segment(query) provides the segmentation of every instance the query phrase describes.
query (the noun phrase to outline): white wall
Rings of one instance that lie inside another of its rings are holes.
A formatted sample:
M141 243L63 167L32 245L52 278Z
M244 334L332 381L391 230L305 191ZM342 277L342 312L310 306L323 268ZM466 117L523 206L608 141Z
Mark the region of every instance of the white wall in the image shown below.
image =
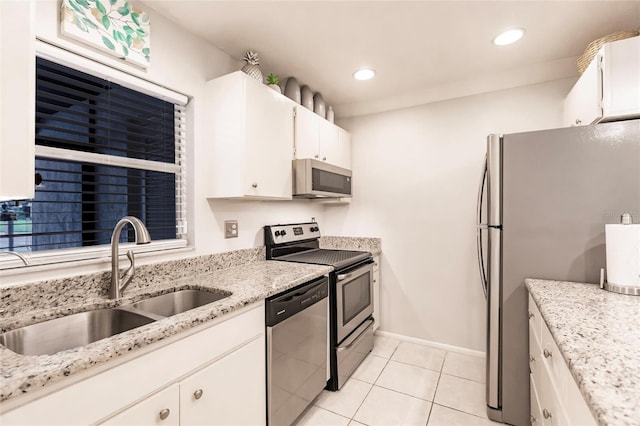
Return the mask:
M480 285L476 253L475 226L476 200L487 135L491 133L506 133L560 127L562 102L575 79L566 79L546 83L472 96L383 113L342 120L338 123L352 133L354 182L352 203L347 208L327 208L325 215L325 231L331 235L372 236L382 237L381 292L381 330L432 341L483 351L485 346L485 301Z
M58 35L58 0L36 0L36 34L38 38L156 83L187 95L191 98L188 108L188 203L189 207L188 220L189 243L196 250L155 257L140 257L139 263L144 263L193 256L262 245L262 225L276 223L302 221L309 221L313 216L323 225L323 207L305 200L270 202L249 201L245 202L218 200L212 201L205 198L210 160L207 135L204 124L207 119L203 97L206 81L241 68L241 62L232 58L220 50L184 30L166 18L150 9L152 58L150 68L145 71ZM45 273L13 275L2 278L2 285L44 278L51 278L108 269L111 263L106 259L99 264L69 267ZM239 237L235 239L224 239L223 222L232 219L239 220Z

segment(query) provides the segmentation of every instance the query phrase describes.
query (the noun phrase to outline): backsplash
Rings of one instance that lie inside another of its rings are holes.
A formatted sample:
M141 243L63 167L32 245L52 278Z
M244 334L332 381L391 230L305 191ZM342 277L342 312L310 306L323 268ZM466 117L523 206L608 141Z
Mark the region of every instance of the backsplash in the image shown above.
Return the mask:
M98 273L81 275L64 278L36 282L0 289L0 319L33 310L53 308L66 305L85 304L92 299L103 299L107 297L112 272L107 271ZM154 285L176 280L195 273L205 273L217 270L265 260L265 249L263 245L262 247L238 250L153 264L141 265L136 267L135 275L126 291L131 291Z
M375 256L381 253L381 238L359 237L346 237L326 236L322 236L319 242L321 248L328 249L341 249L346 250L367 251L371 252L373 256Z

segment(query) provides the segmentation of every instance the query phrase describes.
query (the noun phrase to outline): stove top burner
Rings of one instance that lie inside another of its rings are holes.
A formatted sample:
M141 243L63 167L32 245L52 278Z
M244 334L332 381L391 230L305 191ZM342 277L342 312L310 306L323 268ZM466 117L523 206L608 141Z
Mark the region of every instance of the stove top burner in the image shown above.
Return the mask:
M278 260L301 263L317 264L333 266L336 268L356 263L371 256L369 252L342 250L314 249L311 250L295 253L274 258L274 260Z

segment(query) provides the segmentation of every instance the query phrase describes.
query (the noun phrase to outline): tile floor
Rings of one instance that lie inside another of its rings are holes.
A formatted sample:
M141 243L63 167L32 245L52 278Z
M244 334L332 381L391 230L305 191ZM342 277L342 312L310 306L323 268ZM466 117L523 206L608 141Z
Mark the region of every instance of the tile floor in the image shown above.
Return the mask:
M324 391L298 421L297 426L398 425L481 425L497 424L487 419L484 398L484 358L439 349L376 335L373 350L339 392Z

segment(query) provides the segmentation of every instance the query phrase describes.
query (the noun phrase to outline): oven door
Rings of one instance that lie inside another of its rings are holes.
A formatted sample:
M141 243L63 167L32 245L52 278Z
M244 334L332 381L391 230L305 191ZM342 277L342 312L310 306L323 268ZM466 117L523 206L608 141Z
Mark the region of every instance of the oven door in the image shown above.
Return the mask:
M337 343L341 342L360 325L364 321L372 315L373 311L373 261L371 260L366 264L342 271L336 272L336 293Z

